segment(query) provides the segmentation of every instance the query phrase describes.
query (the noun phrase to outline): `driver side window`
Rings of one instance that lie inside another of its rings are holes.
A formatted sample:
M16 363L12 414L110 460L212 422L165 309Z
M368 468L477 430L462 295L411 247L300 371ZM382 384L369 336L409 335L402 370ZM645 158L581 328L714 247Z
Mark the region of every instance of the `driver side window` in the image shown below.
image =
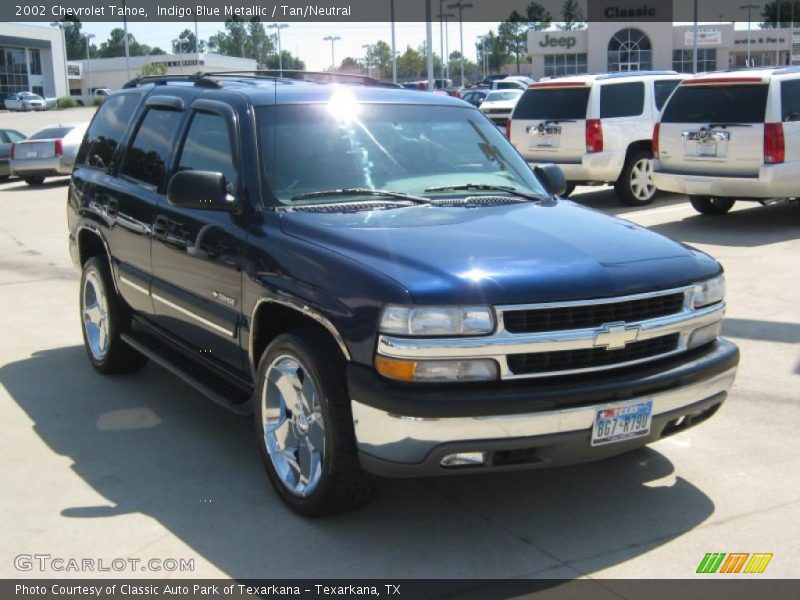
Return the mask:
M178 170L197 170L219 172L223 173L227 184L235 184L237 180L237 171L233 161L233 155L227 121L221 116L213 113L195 112L185 139L178 166Z

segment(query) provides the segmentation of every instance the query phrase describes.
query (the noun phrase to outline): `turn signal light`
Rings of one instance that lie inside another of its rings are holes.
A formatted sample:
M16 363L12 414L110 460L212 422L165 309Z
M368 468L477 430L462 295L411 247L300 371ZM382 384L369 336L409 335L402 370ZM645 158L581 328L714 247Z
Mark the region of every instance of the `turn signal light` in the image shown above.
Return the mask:
M782 164L785 160L785 141L783 127L782 123L767 123L764 127L764 160L765 164Z
M54 153L56 157L58 157L62 156L63 152L63 143L61 139L56 139L54 143Z
M410 361L391 359L378 355L375 359L375 365L378 373L387 378L403 381L413 381L415 378L415 374L417 363L414 361Z
M511 118L509 117L510 118L506 121L505 132L505 136L509 141L511 138Z
M654 127L652 138L652 153L655 159L659 159L659 144L660 128L660 124L661 123L657 122Z
M602 123L600 119L590 119L586 121L586 152L591 153L602 152L604 145Z

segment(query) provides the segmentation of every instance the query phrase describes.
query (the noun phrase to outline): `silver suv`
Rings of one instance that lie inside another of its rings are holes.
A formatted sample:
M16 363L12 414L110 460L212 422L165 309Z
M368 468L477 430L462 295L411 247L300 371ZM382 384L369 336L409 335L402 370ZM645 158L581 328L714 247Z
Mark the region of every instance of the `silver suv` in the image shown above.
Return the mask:
M800 195L800 68L788 67L702 74L684 81L670 99L654 132L655 169L654 180L658 189L688 195L694 208L702 214L723 214L730 210L736 200L761 200L775 198L794 198Z
M568 193L576 186L613 183L619 199L626 205L645 205L653 200L656 190L651 178L652 170L651 137L654 125L665 102L684 76L672 71L645 72L571 76L531 84L518 103L507 126L507 137L530 164L555 163L561 167L569 184Z

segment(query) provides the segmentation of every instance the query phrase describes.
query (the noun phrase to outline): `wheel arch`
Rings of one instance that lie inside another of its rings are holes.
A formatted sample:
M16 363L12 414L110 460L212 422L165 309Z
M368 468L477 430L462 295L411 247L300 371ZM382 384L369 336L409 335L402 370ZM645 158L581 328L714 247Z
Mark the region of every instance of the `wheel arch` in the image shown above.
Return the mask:
M652 154L652 140L646 139L648 140L637 140L629 144L626 152L625 161L626 165L627 163L635 152L642 150Z
M279 335L299 328L310 327L323 331L339 349L344 360L351 362L351 355L343 337L332 323L320 312L302 303L282 299L268 298L261 298L255 304L250 321L248 349L248 354L251 371L254 377L256 372L261 355L272 340Z
M105 255L110 262L110 255L106 241L96 229L85 226L81 226L78 230L77 235L78 258L81 266L85 265L86 261L95 256L101 255Z

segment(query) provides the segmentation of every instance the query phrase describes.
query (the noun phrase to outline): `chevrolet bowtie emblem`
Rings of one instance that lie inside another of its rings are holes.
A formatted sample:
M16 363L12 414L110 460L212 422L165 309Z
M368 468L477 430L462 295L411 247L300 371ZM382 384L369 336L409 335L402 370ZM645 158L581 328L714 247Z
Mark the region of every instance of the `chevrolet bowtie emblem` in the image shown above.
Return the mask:
M624 349L628 344L637 340L640 330L639 328L627 328L624 323L606 324L602 329L595 337L594 346L599 347L604 347L608 350Z

